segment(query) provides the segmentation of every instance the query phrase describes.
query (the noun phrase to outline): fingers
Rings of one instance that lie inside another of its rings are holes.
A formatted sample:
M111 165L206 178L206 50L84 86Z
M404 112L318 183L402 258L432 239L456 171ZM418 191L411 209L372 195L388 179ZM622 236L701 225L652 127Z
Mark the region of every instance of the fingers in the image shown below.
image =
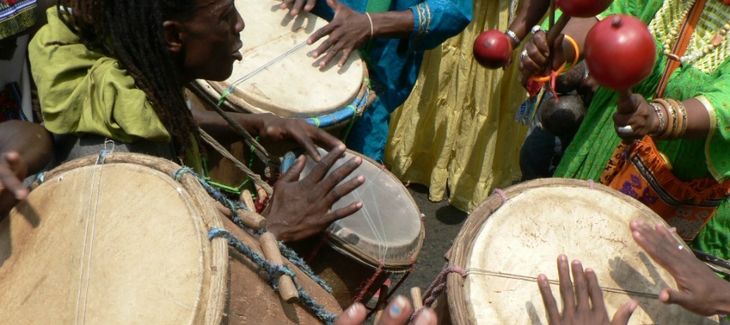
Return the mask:
M319 68L322 69L329 65L330 62L336 58L338 54L342 51L342 45L338 42L328 50L326 55L323 60L319 63Z
M587 283L588 289L588 293L591 300L591 305L593 310L603 313L605 313L605 304L603 298L602 291L599 285L595 272L591 269L587 268L585 271L585 275Z
M547 278L544 274L540 274L537 279L538 283L539 290L544 304L549 323L550 324L558 324L559 320L560 314L557 307L556 301L552 293L549 282Z
M322 188L325 192L329 192L333 188L349 175L362 164L362 158L357 156L350 159L345 163L333 171L331 174L327 175L321 183Z
M319 145L328 151L330 151L338 146L345 145L342 141L323 130L310 126L310 130L314 133L312 137L317 143Z
M345 150L345 146L344 145L340 146L337 146L318 162L316 167L306 176L305 181L312 185L320 182L335 162L344 154Z
M305 166L306 161L306 157L300 155L295 161L293 165L285 174L281 176L280 180L286 182L293 182L298 181L303 170Z
M653 260L666 269L672 274L676 275L679 265L684 263L681 259L677 259L679 251L678 247L680 244L663 225L659 225L655 228L639 220L635 220L630 223L630 227L632 231L632 236L639 246L646 251ZM661 229L665 230L666 237L662 236Z
M360 210L363 206L363 202L354 202L346 207L338 209L329 213L325 217L325 223L328 224L335 221L349 216L355 213Z
M611 323L613 325L623 324L627 324L631 316L638 305L637 301L632 300L622 305L618 310L617 310L613 316Z
M632 114L637 111L640 103L641 95L634 94L629 90L624 90L619 92L619 98L618 103L617 112L623 114Z
M432 309L428 308L423 308L416 312L415 316L413 320L413 325L437 325L437 318L435 313Z
M19 154L15 152L4 153L2 159L7 163L6 167L0 164L0 189L4 188L13 193L17 200L22 200L27 197L28 191L23 185L21 179L25 178L27 169Z
M310 12L315 6L316 4L316 0L307 0L306 4L304 8L304 9L306 12Z
M338 201L341 198L347 195L360 186L365 182L364 176L360 175L339 186L333 190L329 191L325 201L327 205L331 205Z
M363 305L359 303L355 303L348 308L341 314L335 319L334 325L358 325L363 324L365 320L367 315L367 311Z
M295 0L293 5L289 13L291 16L295 16L299 14L300 11L304 5L304 0Z
M665 288L660 292L659 296L659 300L667 304L677 304L683 306L689 305L687 304L691 302L691 297L688 293L681 291L676 290L669 288Z
M411 315L413 311L409 301L405 297L401 296L397 296L386 308L386 309L377 325L402 325L407 324Z
M577 302L576 306L578 311L587 311L590 309L590 305L588 301L588 290L585 276L581 262L578 260L576 260L571 263L571 267L574 281L575 285L575 294Z
M320 39L325 36L330 34L335 28L335 24L330 23L316 31L308 38L307 43L309 45L316 43ZM332 43L327 40L322 44L313 52L313 56L318 57L320 53L321 53L329 47Z
M564 255L560 255L558 258L558 269L560 285L559 286L561 295L563 302L563 311L565 315L569 316L573 314L575 307L574 296L574 292L573 285L571 280L567 257Z
M338 67L343 67L349 58L353 50L349 48L347 48L342 51L342 55L338 63Z
M314 161L319 162L321 158L318 151L316 146L312 139L308 134L308 133L303 130L306 128L314 128L306 124L306 126L295 129L298 131L292 132L292 136L297 143L303 147L307 153Z

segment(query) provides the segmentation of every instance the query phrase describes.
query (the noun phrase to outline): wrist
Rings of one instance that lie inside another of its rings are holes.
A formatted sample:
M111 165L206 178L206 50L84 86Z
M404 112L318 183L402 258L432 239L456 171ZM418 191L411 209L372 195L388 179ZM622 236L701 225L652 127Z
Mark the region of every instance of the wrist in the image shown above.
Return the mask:
M715 288L712 301L717 314L726 316L730 314L730 282L728 282L718 278L719 284L713 288Z

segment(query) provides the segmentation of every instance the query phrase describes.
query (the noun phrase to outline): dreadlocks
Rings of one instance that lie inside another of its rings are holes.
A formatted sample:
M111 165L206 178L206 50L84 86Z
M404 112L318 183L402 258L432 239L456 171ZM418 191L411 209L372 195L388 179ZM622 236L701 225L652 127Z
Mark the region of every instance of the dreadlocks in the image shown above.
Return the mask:
M101 51L118 59L121 65L131 74L138 88L144 91L156 114L171 135L174 144L179 153L183 153L190 141L200 137L191 113L187 107L182 91L182 79L171 54L167 51L162 25L163 21L172 18L184 18L192 15L196 7L194 0L58 0L59 15L71 30L78 34L90 49Z

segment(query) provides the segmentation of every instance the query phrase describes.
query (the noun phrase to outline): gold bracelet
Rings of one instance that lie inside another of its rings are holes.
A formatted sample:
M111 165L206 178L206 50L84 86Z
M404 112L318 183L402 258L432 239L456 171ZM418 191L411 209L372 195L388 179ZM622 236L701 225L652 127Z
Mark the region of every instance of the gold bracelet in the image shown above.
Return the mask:
M678 125L677 117L677 113L670 103L665 100L661 98L656 98L652 101L660 105L664 108L668 115L667 120L667 126L663 132L658 137L664 139L670 138L675 131Z
M675 106L679 114L678 122L679 120L681 127L678 127L677 133L673 135L676 138L680 138L684 136L686 132L687 128L687 111L685 105L680 101L673 99L666 99Z
M661 134L666 130L667 124L667 120L664 113L665 110L662 105L659 104L655 102L651 102L648 104L650 104L654 111L657 117L658 122L658 126L657 130L656 130L649 135L653 136L657 136Z

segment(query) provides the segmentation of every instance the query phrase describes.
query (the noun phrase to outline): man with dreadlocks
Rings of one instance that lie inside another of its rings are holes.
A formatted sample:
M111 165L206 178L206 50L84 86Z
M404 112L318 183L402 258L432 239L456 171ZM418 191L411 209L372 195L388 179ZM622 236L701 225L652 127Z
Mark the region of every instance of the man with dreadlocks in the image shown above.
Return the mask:
M185 163L199 169L198 126L219 136L232 132L221 117L211 112L192 113L186 103L183 91L185 85L195 79L224 80L231 74L233 60L241 60L239 34L245 25L232 0L59 0L58 5L47 10L48 23L40 29L29 45L32 74L36 82L46 129L55 136L56 163L98 151L106 138L116 141L116 150L139 152L175 160L183 159ZM327 172L344 152L344 144L320 130L296 120L278 118L274 116L230 113L230 117L252 133L273 140L292 139L308 150L313 159L319 160L314 143L331 150L318 166L319 171L298 181L306 159L300 159L276 184L267 217L270 229L280 240L298 240L321 231L332 221L354 213L363 205L356 201L346 207L330 211L333 203L362 184L365 179L361 176L340 184L361 162L359 158L353 159L327 176Z

